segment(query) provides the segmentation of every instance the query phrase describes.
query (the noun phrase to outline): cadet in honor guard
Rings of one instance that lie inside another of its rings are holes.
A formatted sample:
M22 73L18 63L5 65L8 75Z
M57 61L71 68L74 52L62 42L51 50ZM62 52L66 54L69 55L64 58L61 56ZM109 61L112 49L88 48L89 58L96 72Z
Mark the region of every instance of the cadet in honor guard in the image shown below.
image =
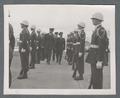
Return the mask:
M21 24L21 26L22 30L20 34L19 49L21 63L21 67L20 76L19 74L18 79L26 79L27 77L28 68L29 60L28 56L29 52L29 37L30 37L28 29L28 24L29 26L28 21L24 20Z
M56 56L57 47L56 47L58 36L58 32L55 32L54 36L54 40L53 53L53 62L55 60Z
M36 38L37 40L36 32L35 31L36 27L37 26L33 25L32 24L31 29L30 42L30 47L31 55L30 68L33 69L35 68L36 54Z
M57 54L57 61L60 65L61 63L63 52L65 49L65 39L63 37L63 32L60 32L59 35L61 37L58 38L56 48L57 46L57 52L56 50Z
M54 38L53 34L54 30L54 28L50 28L49 31L50 32L45 35L45 56L47 60L47 62L46 60L47 64L50 64L51 57L53 48Z
M78 32L76 29L75 34L75 40L73 46L74 44L74 55L75 69L74 68L73 78L76 80L83 80L84 78L83 79L84 69L84 59L85 45L85 40L86 36L84 30L85 26L86 25L82 22L78 24ZM76 73L78 71L79 75L80 76L76 77Z
M11 85L12 79L11 70L12 69L10 69L13 56L14 48L15 44L15 40L13 28L11 24L9 22L9 88Z
M107 48L108 42L107 33L105 29L102 25L103 19L103 15L100 13L95 13L94 15L93 13L92 19L91 17L94 27L95 25L95 30L93 32L91 41L91 45L86 61L87 62L91 64L91 79L90 84L88 88L91 89L89 88L93 87L93 89L102 89L103 87L103 64L105 52Z
M68 65L72 65L73 53L73 34L71 32L69 35L68 33L67 42L67 51L66 52Z
M37 32L36 45L36 63L39 64L40 64L41 54L41 34L40 36L41 30L39 29L38 28Z

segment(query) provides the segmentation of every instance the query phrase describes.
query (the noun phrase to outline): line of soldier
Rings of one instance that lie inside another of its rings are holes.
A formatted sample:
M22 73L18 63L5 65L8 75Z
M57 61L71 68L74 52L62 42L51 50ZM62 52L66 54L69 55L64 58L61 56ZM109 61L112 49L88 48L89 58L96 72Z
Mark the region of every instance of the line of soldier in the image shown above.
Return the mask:
M49 33L45 34L41 34L40 35L41 31L39 28L37 31L37 35L36 33L36 29L35 25L31 26L31 35L30 32L28 30L28 25L29 27L28 20L27 22L26 20L22 22L21 25L22 30L20 34L19 49L20 56L21 62L21 66L22 64L21 68L20 75L19 73L18 79L26 79L28 77L27 74L27 73L29 69L33 69L35 68L35 64L40 64L40 61L46 59L47 64L49 65L51 60L52 55L53 57L53 61L54 61L56 57L56 62L60 64L61 64L61 62L63 51L65 48L65 39L63 37L63 32L57 33L59 32L55 32L55 34L53 34L54 30L54 28L50 28L49 31ZM30 61L30 65L29 62L29 57L31 58ZM59 33L59 38L58 36ZM31 56L28 55L30 54Z
M91 39L91 43L86 60L84 60L85 50L85 39L86 37L84 29L85 27L85 25L82 21L79 25L78 23L78 29L74 31L74 35L72 32L69 36L68 34L67 45L67 53L66 51L67 59L68 63L73 65L74 72L72 77L76 80L82 80L84 79L83 74L84 76L84 61L85 61L91 65L91 78L90 83L88 89L92 88L95 89L102 89L103 87L103 67L107 65L108 59L105 58L107 58L108 46L109 43L106 30L105 29L102 25L103 19L103 15L100 13L96 13L91 17L94 26L96 27L92 35ZM63 33L61 32L59 33L60 37L58 37L58 32L55 33L55 36L53 36L54 28L50 28L49 31L49 33L44 35L43 44L43 46L41 46L42 41L38 39L42 39L42 37L40 37L40 34L41 30L37 30L38 35L36 36L35 30L35 26L33 26L32 25L31 30L32 31L31 36L28 30L28 26L29 26L27 21L23 21L21 24L22 31L21 31L20 35L20 39L19 50L21 62L21 70L18 79L26 79L27 77L27 73L29 69L29 68L33 68L35 67L36 59L36 51L37 53L37 63L40 63L40 48L42 51L42 53L45 53L42 59L46 59L47 64L50 64L51 57L52 51L53 53L53 60L55 60L55 55L58 63L61 64L61 60L63 51L65 48L65 39L62 37ZM31 53L31 61L29 65L29 62L29 53ZM77 71L79 74L79 76L77 78L76 73ZM72 38L72 42L71 40Z
M86 35L84 30L85 28L85 23L82 22L78 24L77 29L76 31L76 29L67 36L67 47L66 58L68 62L69 65L72 65L72 69L74 70L72 77L76 80L82 80L84 79L83 74L84 76L84 62L89 63L91 66L91 76L90 83L88 87L88 89L92 89L90 88L97 89L102 89L103 87L103 68L108 65L108 56L109 48L108 50L109 41L107 35L107 33L105 29L102 25L103 19L103 15L100 13L94 13L92 17L92 22L95 27L95 29L92 35L91 40L91 44L89 48L88 50L87 48L88 54L85 61L84 59L85 51L85 41ZM77 71L79 75L78 76L76 75Z

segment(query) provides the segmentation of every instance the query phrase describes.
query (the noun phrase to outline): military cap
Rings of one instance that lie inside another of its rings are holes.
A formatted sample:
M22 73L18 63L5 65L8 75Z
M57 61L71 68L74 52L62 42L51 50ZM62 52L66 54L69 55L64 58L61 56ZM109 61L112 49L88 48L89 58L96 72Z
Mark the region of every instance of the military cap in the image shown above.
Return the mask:
M55 34L58 34L58 32L55 32Z
M59 35L62 35L63 33L64 32L60 32Z
M29 24L27 20L23 20L20 24L22 24L28 26Z
M49 28L49 30L54 30L54 28Z

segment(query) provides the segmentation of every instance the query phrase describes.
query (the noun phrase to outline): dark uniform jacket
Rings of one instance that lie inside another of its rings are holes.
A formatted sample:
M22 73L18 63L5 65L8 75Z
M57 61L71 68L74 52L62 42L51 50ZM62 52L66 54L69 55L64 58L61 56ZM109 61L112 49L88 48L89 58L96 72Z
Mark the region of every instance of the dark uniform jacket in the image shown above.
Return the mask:
M33 48L31 49L36 49L36 41L37 37L35 32L32 32L30 38L30 46Z
M93 46L97 47L95 46L99 47L97 48L91 47L88 54L86 61L87 62L91 64L92 64L98 61L103 61L104 59L105 52L108 44L108 40L106 31L101 25L99 26L95 29L95 30L92 35L91 44L91 45L95 45Z
M29 52L29 44L30 38L30 34L27 28L24 28L20 34L20 42L19 47L19 51L20 53L22 48L25 49L26 52Z
M57 50L61 51L65 50L65 39L64 38L60 38L60 36L57 40L57 45L56 43Z
M11 61L13 56L13 52L15 44L15 40L13 28L11 24L9 22L9 63L11 63ZM11 64L9 64L9 65L10 65Z
M12 48L13 50L15 45L15 40L13 28L11 24L9 22L9 42L10 40L9 44Z
M80 34L80 35L77 36L77 38L74 38L73 47L75 48L73 49L75 54L78 54L80 51L83 55L84 54L85 46L85 36L86 38L85 33L83 30Z
M48 49L52 49L54 45L54 38L53 34L48 33L48 34L45 35L45 48Z
M53 48L56 50L57 49L57 45L58 37L54 37L54 44Z
M36 46L39 48L41 48L41 38L40 34L38 34L36 40Z
M73 49L73 39L72 38L68 38L67 41L67 49Z

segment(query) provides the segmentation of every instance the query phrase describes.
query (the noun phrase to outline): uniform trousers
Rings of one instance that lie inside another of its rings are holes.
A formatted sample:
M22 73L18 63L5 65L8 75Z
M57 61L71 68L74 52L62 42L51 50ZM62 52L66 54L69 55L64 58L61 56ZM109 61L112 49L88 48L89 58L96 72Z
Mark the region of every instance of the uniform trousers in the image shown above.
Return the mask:
M52 48L47 48L45 52L48 65L49 63L50 65L51 56L52 52Z
M41 49L39 47L36 51L36 63L39 64L40 64L41 54Z
M74 62L75 66L73 76L76 76L76 72L78 71L79 75L82 76L84 72L84 55L83 55L80 57L79 58L77 53L75 56L74 54Z
M20 56L21 64L21 68L20 75L27 75L28 67L28 60L29 62L28 57L28 52L20 52Z
M96 67L96 63L92 63L94 64L91 64L91 76L90 85L93 86L93 89L102 89L103 87L103 68L101 69L97 69Z
M45 48L42 47L40 51L41 51L40 54L41 52L40 56L41 60L44 60L45 58Z
M60 65L62 59L63 51L64 50L57 50L56 53L57 61Z
M36 55L36 49L32 49L31 54L31 60L30 65L33 67L35 67Z

